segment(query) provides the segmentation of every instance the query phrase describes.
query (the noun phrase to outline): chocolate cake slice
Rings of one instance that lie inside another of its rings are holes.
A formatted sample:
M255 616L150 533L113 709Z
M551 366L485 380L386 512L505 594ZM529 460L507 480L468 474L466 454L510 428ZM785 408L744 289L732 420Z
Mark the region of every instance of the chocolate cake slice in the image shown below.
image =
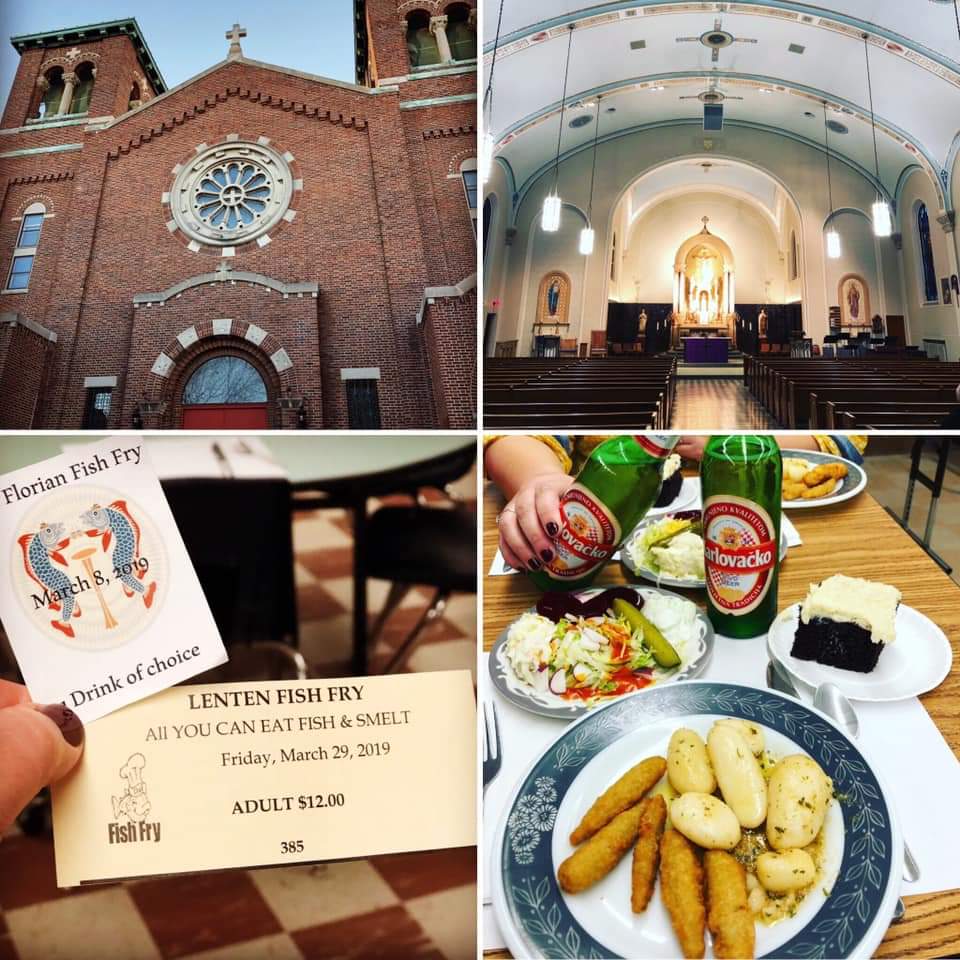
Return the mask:
M895 616L901 597L900 591L889 585L837 574L811 586L801 608L800 618L791 651L794 657L844 669L867 673L874 669L886 645L895 639Z
M662 475L662 484L660 493L654 505L655 508L663 508L672 503L680 493L683 478L680 470L681 460L680 456L676 454L671 454L664 463Z

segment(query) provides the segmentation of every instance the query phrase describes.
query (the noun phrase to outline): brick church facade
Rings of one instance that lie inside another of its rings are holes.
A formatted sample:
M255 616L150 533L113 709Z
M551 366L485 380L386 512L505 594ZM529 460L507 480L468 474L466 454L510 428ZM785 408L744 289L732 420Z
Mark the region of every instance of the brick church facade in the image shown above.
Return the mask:
M228 30L228 58L169 90L134 19L11 38L21 60L0 124L0 428L470 428L476 421L476 52L474 4L435 0L354 0L357 83L342 82L248 59L242 51L243 28Z

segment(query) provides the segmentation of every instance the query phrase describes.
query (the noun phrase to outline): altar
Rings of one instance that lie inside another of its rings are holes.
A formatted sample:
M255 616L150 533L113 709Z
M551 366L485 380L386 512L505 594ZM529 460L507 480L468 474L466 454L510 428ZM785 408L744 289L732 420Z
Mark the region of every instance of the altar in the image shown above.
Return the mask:
M728 245L708 230L709 217L703 217L701 231L687 239L678 250L674 262L673 295L674 347L678 348L685 337L710 336L729 338L733 335L735 308L735 272L733 255Z
M730 338L725 336L714 336L710 337L698 336L686 336L682 338L685 362L692 363L702 363L727 364L729 359Z

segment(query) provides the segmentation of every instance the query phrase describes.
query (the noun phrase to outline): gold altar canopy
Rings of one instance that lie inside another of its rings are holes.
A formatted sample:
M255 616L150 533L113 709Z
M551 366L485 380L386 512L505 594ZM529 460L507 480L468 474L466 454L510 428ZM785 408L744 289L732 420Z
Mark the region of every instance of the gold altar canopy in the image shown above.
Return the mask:
M692 326L729 329L730 321L734 312L734 257L728 245L710 232L707 226L709 218L703 217L703 229L683 243L677 253L674 264L673 309L680 324Z

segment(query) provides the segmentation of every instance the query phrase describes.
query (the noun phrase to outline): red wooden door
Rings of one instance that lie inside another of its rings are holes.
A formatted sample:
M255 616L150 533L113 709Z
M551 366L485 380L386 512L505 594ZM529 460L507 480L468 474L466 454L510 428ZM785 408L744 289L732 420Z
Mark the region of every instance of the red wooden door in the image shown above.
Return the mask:
M267 404L212 404L184 405L182 429L268 429Z

